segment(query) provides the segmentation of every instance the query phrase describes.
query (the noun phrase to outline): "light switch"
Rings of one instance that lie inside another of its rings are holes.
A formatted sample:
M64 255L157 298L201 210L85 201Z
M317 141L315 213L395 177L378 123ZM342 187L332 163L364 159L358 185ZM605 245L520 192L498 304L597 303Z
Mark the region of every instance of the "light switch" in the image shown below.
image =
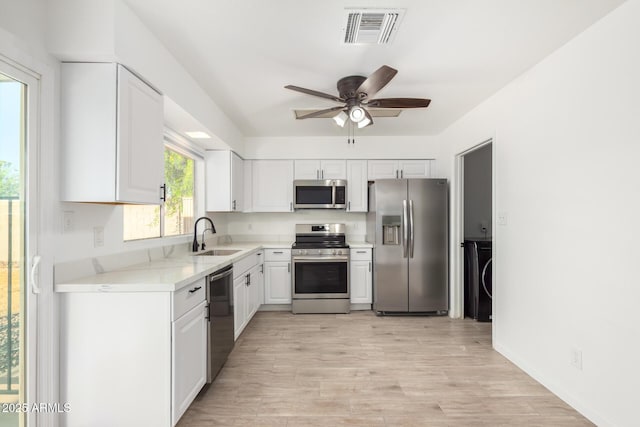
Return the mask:
M93 228L94 234L94 247L100 247L104 246L104 228L100 226Z
M74 211L64 211L63 214L63 218L62 231L63 233L67 233L73 231L74 225Z
M505 212L498 212L497 217L497 219L498 225L505 226L507 225L507 213Z

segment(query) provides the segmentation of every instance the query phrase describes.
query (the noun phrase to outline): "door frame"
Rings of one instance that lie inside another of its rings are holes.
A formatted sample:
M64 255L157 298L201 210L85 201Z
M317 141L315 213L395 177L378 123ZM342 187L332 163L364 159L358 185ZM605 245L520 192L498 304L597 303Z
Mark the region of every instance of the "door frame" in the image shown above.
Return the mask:
M25 316L34 330L29 339L25 363L28 369L26 382L27 388L26 401L30 404L62 404L59 400L59 330L57 297L53 290L53 269L54 239L61 216L55 209L59 200L55 161L58 157L57 115L56 94L58 78L58 66L44 53L36 57L22 49L14 35L0 28L0 62L5 73L19 81L29 80L27 90L29 115L28 120L27 148L30 159L26 159L30 192L27 199L27 225L25 270L26 278L25 290L36 306ZM56 411L47 412L27 413L26 427L58 427L60 415ZM33 258L37 254L41 256L40 264L35 269L37 283L41 292L36 296L31 285ZM17 74L7 70L16 70Z
M460 246L464 239L464 156L488 145L492 143L492 200L491 204L492 208L492 224L493 256L495 259L495 244L497 232L496 223L496 199L495 195L496 179L495 169L496 171L495 137L491 137L481 142L455 154L454 165L454 172L453 229L452 243L454 248L452 269L453 277L453 285L451 288L451 298L450 317L455 318L464 318L464 248ZM495 279L496 269L492 267L492 284L495 284ZM493 303L496 294L494 286L492 289L492 306L496 306Z

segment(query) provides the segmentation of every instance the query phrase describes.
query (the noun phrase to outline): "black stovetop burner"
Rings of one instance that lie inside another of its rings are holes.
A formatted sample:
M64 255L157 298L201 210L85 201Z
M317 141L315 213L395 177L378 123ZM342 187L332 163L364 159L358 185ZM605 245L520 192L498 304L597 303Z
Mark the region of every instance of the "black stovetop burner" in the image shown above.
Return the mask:
M346 226L343 224L298 224L296 227L296 239L292 247L294 249L339 248L348 248L344 231Z

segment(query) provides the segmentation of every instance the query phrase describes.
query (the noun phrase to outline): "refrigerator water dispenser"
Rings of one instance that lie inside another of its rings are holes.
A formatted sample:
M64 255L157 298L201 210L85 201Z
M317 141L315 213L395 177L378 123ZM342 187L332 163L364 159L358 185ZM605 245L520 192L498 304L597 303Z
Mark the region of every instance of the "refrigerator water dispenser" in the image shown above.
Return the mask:
M401 221L400 216L382 216L383 238L382 245L400 245L400 235Z

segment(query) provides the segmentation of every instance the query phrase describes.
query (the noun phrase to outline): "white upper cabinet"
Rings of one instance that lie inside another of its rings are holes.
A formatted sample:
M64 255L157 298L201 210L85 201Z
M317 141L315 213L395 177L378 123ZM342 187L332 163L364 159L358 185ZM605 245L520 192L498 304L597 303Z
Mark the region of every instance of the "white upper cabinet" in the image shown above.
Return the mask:
M399 179L422 178L431 178L431 160L424 160L368 160L368 180L385 179Z
M320 179L347 179L346 160L295 160L295 179L305 179L309 180Z
M346 160L347 176L347 195L348 199L347 206L347 211L352 212L368 212L368 199L367 160Z
M231 151L206 151L206 211L219 212L231 212L244 210L244 199L243 194L245 189L244 182L245 175L243 165L243 161L238 155Z
M121 65L113 63L62 63L61 68L61 140L62 180L61 197L63 201L115 203L160 204L164 177L163 107L162 95Z
M401 178L407 179L416 178L431 178L431 160L398 160L398 168L400 171Z
M289 212L293 211L293 190L294 162L291 160L254 160L252 163L252 210L255 212Z
M252 160L244 160L243 168L244 172L243 185L244 183L243 198L243 212L253 212L252 181L252 168Z

